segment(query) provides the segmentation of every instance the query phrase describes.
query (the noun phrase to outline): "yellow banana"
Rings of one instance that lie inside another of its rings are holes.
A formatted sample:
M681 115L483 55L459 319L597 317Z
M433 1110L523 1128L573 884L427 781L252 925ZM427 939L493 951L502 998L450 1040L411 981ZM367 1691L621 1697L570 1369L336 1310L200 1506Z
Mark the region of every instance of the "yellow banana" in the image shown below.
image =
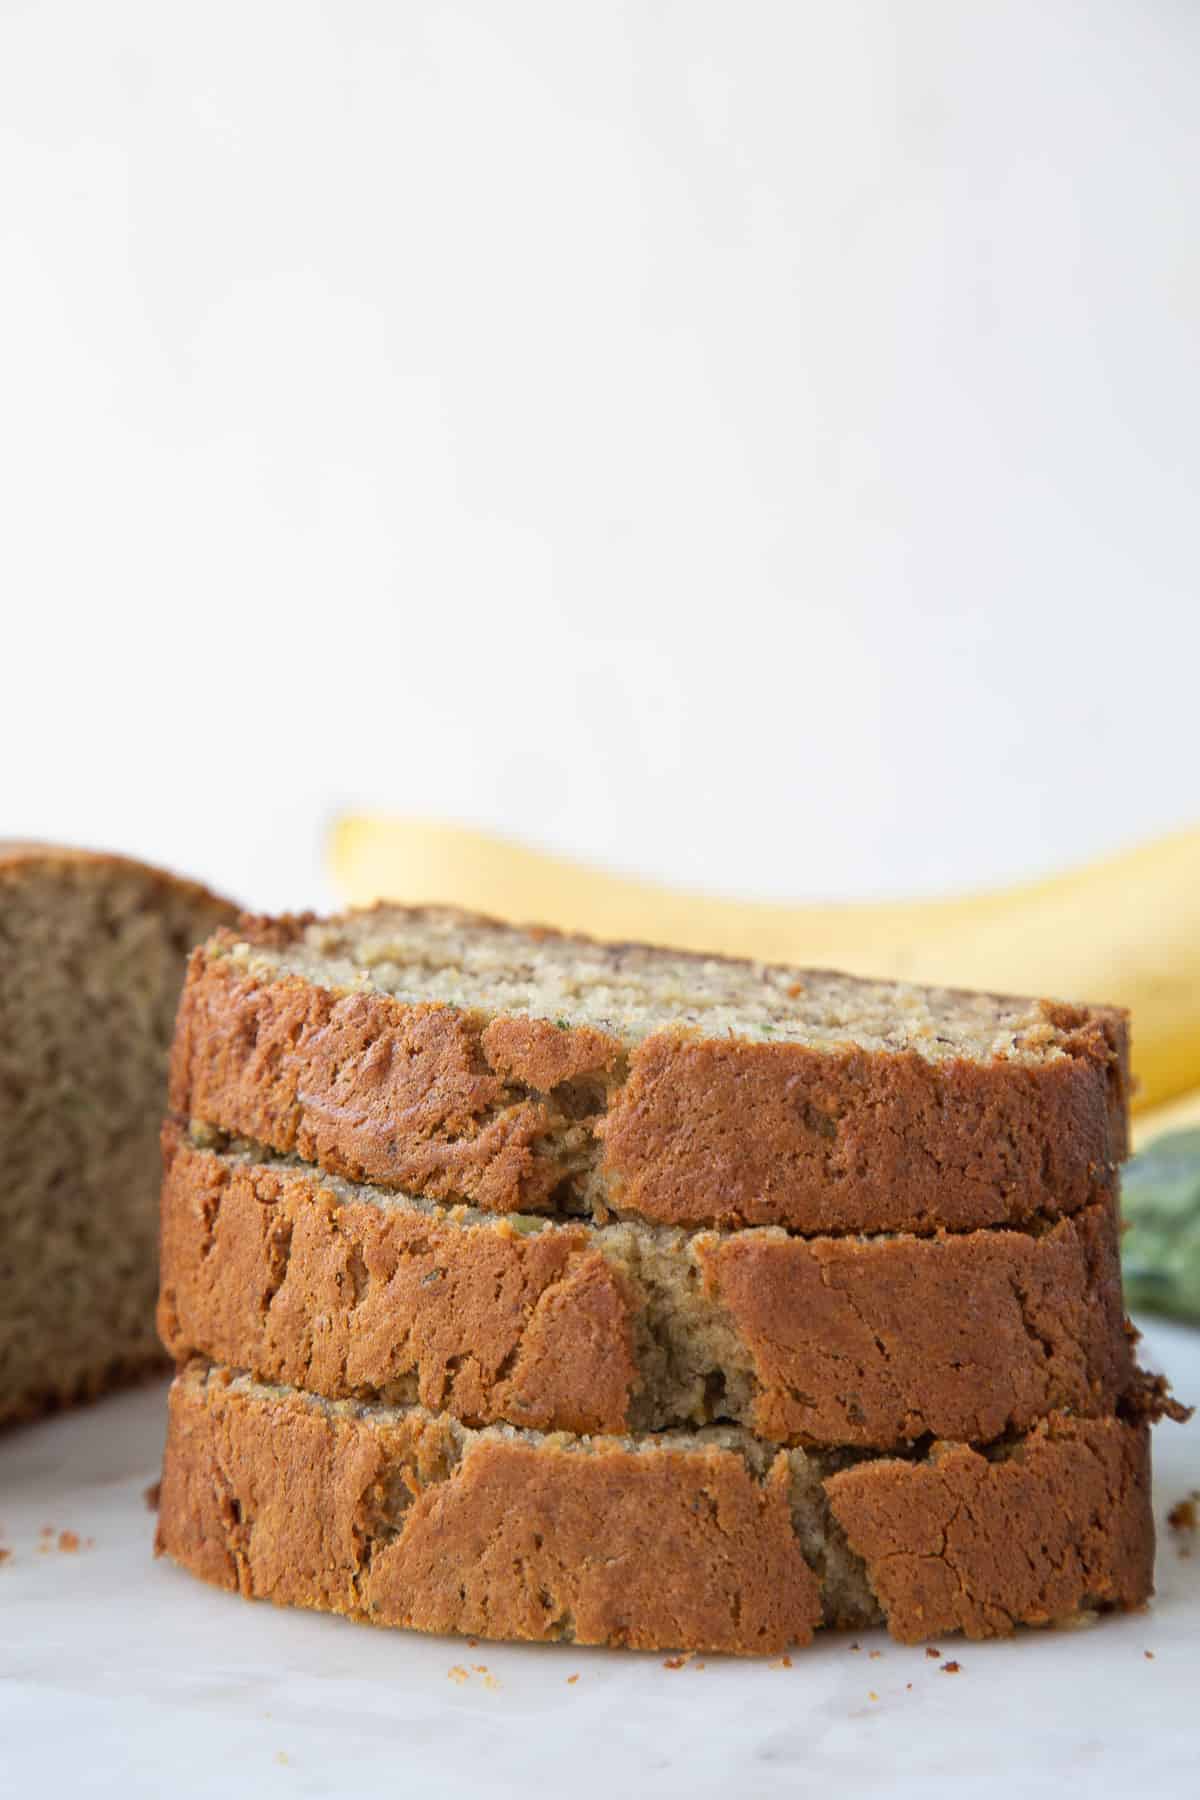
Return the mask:
M1135 1151L1142 1149L1156 1138L1170 1132L1200 1127L1200 1088L1140 1114L1133 1127L1133 1147Z
M631 939L878 976L1126 1005L1132 1012L1139 1111L1200 1085L1200 829L1185 831L1040 882L957 898L902 902L792 905L709 897L606 873L457 826L387 817L349 816L335 825L330 850L331 873L344 898L356 905L387 897L410 903L451 902L519 921L544 923L612 939Z

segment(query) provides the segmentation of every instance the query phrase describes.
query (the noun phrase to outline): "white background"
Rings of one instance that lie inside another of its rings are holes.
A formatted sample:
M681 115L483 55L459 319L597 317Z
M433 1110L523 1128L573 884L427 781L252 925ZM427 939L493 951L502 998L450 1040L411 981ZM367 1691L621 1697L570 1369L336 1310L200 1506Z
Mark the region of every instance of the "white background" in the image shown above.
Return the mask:
M859 895L971 885L1038 871L1195 818L1200 367L1200 11L1186 0L737 4L445 4L0 3L0 604L3 608L0 830L116 845L198 871L261 907L322 901L318 837L338 806L366 803L478 822L619 866L749 894Z

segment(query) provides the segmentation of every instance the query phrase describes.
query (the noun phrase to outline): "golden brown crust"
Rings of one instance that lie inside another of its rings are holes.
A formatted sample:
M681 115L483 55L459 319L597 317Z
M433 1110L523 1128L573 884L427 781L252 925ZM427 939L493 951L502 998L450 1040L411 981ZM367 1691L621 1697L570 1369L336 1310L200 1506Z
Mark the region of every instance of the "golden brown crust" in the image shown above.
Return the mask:
M624 1049L616 1037L586 1025L567 1028L542 1019L514 1016L496 1016L482 1030L480 1045L487 1065L506 1083L516 1083L545 1094L562 1084L611 1073L621 1065Z
M221 953L233 939L226 933L192 957L172 1062L172 1110L301 1156L333 1173L500 1212L589 1208L682 1225L776 1224L805 1233L962 1230L1068 1214L1115 1191L1115 1164L1125 1151L1127 1054L1123 1018L1107 1010L1071 1009L1067 1053L1043 1063L928 1061L919 1055L655 1034L624 1059L609 1034L428 1004L412 1005L375 992L334 993L294 975L266 981ZM594 1113L580 1112L579 1081L594 1090Z
M160 1334L177 1361L193 1353L251 1368L262 1377L336 1398L412 1384L422 1404L466 1419L588 1432L622 1429L636 1372L632 1346L632 1296L620 1271L606 1261L583 1226L523 1237L506 1222L470 1229L432 1215L340 1202L301 1170L226 1162L180 1142L174 1126L165 1129Z
M221 1373L191 1369L173 1387L156 1548L204 1579L251 1597L342 1613L370 1623L497 1638L768 1655L809 1641L825 1610L837 1615L840 1603L804 1560L791 1513L794 1493L789 1454L780 1450L759 1478L734 1448L642 1440L642 1449L596 1439L590 1451L565 1439L463 1434L436 1415L327 1409L294 1392L244 1388ZM959 1630L983 1637L1071 1616L1087 1605L1135 1606L1150 1594L1152 1549L1146 1428L1118 1422L1054 1419L1001 1463L949 1445L924 1462L874 1461L826 1478L825 1490L895 1634L904 1640ZM846 1623L874 1616L860 1572ZM824 1543L838 1550L839 1528L825 1520Z
M1084 1606L1133 1608L1148 1599L1153 1587L1154 1536L1150 1500L1148 1427L1110 1418L1088 1421L1048 1420L1028 1436L1009 1460L989 1461L963 1445L940 1447L923 1463L870 1462L834 1475L825 1484L831 1507L853 1550L863 1557L894 1636L909 1643L954 1629L976 1638L1007 1634L1018 1625L1043 1625L1067 1618Z
M801 1239L760 1231L655 1241L656 1269L644 1276L627 1231L574 1224L523 1234L504 1219L477 1222L336 1193L314 1170L217 1156L188 1144L173 1123L164 1132L160 1333L178 1361L196 1354L332 1398L397 1394L474 1423L614 1434L730 1416L770 1441L895 1447L928 1434L986 1442L1058 1408L1089 1415L1112 1410L1134 1377L1123 1317L1115 1217L1110 1207L1095 1206L1037 1236L1002 1231L927 1239ZM689 1394L662 1377L693 1355L697 1320L715 1348ZM710 1406L708 1414L680 1416L678 1392Z
M1132 1347L1124 1318L1115 1209L1099 1203L1035 1236L1009 1231L882 1239L784 1239L772 1233L701 1234L695 1244L708 1291L730 1319L755 1371L757 1395L747 1425L767 1440L893 1447L930 1435L982 1442L1027 1429L1046 1412L1062 1409L1088 1416L1111 1412L1134 1378Z
M800 1045L653 1037L633 1053L629 1079L616 1094L602 1123L606 1183L613 1206L672 1224L781 1224L807 1231L968 1229L1076 1211L1111 1186L1111 1151L1106 1049L1037 1067L982 1065L964 1060L935 1065L914 1052L875 1055L856 1049L827 1054Z
M264 985L226 961L209 962L202 949L193 953L181 1004L170 1070L171 1109L299 1156L331 1172L448 1199L466 1198L491 1211L534 1210L551 1205L562 1172L553 1158L538 1151L555 1124L555 1110L541 1098L515 1095L483 1056L481 1018L440 1005L409 1006L367 993L339 996L294 976Z
M204 1578L254 1597L340 1612L375 1624L537 1641L560 1639L645 1649L697 1646L746 1654L808 1640L821 1615L818 1583L804 1561L790 1523L786 1458L758 1483L738 1457L717 1451L638 1454L613 1446L583 1455L550 1438L539 1442L491 1436L470 1442L461 1459L445 1420L413 1412L381 1424L326 1414L294 1394L260 1399L184 1377L173 1386L156 1547Z

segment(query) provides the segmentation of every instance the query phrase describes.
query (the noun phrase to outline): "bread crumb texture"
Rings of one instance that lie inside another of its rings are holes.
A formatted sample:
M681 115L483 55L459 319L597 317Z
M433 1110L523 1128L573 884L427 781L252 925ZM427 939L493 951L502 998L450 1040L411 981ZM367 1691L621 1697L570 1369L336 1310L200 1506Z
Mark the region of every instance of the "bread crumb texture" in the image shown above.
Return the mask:
M0 845L0 1134L6 1165L0 1220L0 1425L84 1400L164 1365L154 1328L160 1168L157 1134L166 1095L167 1057L189 949L237 911L199 886L125 859L45 847Z

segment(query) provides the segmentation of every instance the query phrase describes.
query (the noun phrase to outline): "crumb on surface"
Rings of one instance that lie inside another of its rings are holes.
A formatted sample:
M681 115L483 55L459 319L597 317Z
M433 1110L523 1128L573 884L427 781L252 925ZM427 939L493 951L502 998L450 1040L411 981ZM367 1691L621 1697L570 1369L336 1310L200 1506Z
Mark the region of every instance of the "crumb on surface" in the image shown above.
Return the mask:
M473 1649L478 1647L479 1640L475 1637L468 1637L466 1641L467 1647Z
M950 1660L941 1665L942 1672L953 1673L961 1672L961 1664L956 1660Z
M854 1642L849 1645L850 1651L855 1652L860 1651L861 1647L859 1643Z
M57 1545L59 1552L72 1553L79 1551L81 1541L79 1535L74 1531L64 1529L58 1533Z
M1197 1527L1196 1495L1190 1495L1174 1505L1167 1514L1168 1525L1176 1532L1194 1532Z
M790 1669L793 1665L792 1658L786 1654L772 1661L769 1666L773 1669Z
M472 1673L481 1676L483 1686L490 1690L498 1690L501 1684L495 1675L491 1673L487 1665L475 1664L468 1667L463 1665L453 1665L448 1672L448 1678L461 1685L469 1681Z
M578 1682L579 1678L579 1673L574 1673L566 1678L567 1682L567 1685L572 1685Z
M868 1699L873 1702L877 1702L880 1696L873 1690L868 1690Z
M1143 1653L1145 1660L1155 1660L1155 1653L1152 1651L1147 1649Z
M155 1481L144 1489L143 1499L149 1511L158 1512L161 1496L161 1481Z
M927 1646L925 1650L925 1655L928 1659L935 1660L940 1659L941 1655L940 1649L932 1646Z
M869 1652L869 1658L873 1660L881 1658L883 1653L879 1650L876 1649Z
M10 1559L12 1555L11 1549L0 1546L0 1564Z
M691 1657L687 1654L682 1654L665 1659L662 1665L664 1669L671 1670L679 1670L686 1666Z

